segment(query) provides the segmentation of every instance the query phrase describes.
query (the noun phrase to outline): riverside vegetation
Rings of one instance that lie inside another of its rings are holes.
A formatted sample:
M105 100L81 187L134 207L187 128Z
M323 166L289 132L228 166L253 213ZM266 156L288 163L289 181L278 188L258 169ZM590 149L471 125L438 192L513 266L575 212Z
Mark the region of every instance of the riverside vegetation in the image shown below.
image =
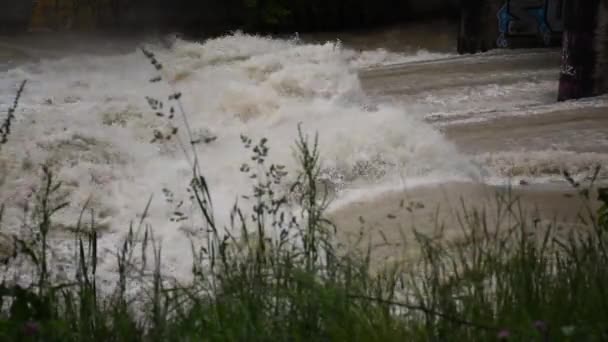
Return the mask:
M591 194L598 193L603 206L597 212L590 209L580 215L580 229L560 233L554 224L542 224L527 213L516 199L501 198L496 226L489 223L485 210L463 208L454 225L437 227L439 232L450 229L463 232L458 240L441 239L441 235L415 234L420 256L408 264L388 263L378 265L371 255L371 247L360 241L355 248L343 248L338 238L339 229L326 218L327 197L319 179L321 155L317 141L298 129L295 150L299 167L294 181L287 181L285 167L269 163L267 141L241 137L253 165L242 165L241 171L254 181L251 197L255 203L250 210L234 205L228 228L215 224L211 191L200 166L195 141L185 142L178 133L178 126L190 136L188 118L180 103L181 93L173 93L166 102L147 98L156 115L179 121L166 132L154 131L154 141L178 140L192 165L191 200L201 219L200 235L192 236L192 280L182 284L162 271L162 245L154 238L154 229L145 224L146 209L138 224L132 224L116 254L116 284L112 291L102 291L98 271L98 229L93 219L86 219L93 209L85 203L73 230L74 273L59 283L50 256L54 246L49 236L55 227L55 215L69 205L60 181L55 178L52 168L43 165L40 185L24 215L28 221L13 236L14 252L4 263L2 275L18 261L32 267L34 276L29 284L16 284L3 275L0 286L0 341L453 341L603 341L608 339L608 191L594 187L594 178L584 186L566 174L572 185L580 190L581 200L590 200ZM0 130L3 145L10 139L10 130L24 86L24 82ZM153 53L142 51L158 72L164 68ZM161 75L151 81L162 81Z
M94 23L95 27L108 30L125 29L170 29L198 36L224 34L228 31L243 30L250 32L301 32L369 28L420 19L421 14L431 17L446 16L454 18L458 15L458 0L435 0L431 1L409 0L381 0L375 1L353 0L158 0L154 1L140 0L90 0L84 1L56 0L49 2L48 24L60 30L64 26L89 28ZM23 1L22 12L31 12L35 1ZM25 18L17 25L24 28L28 27L29 23Z

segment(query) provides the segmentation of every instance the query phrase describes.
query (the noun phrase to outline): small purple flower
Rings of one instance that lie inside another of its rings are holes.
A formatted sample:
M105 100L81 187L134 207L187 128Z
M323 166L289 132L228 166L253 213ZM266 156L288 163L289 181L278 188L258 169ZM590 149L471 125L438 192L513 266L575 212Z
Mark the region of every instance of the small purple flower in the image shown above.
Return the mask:
M541 320L538 320L534 322L534 326L538 331L543 333L547 331L547 326L546 322L545 322Z
M37 322L31 321L29 321L25 323L23 328L25 336L33 336L37 335L40 331L40 326Z
M498 339L501 340L507 340L510 336L510 331L505 329L504 329L500 331L499 332L497 335Z

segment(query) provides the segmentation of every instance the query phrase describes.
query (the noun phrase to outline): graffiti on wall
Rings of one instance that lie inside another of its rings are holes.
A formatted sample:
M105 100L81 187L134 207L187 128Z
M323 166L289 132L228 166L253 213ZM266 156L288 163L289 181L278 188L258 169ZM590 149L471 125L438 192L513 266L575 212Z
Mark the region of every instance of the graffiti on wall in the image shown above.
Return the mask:
M563 30L563 18L564 0L507 0L498 12L499 37L497 39L497 46L501 48L506 48L511 46L511 39L521 37L537 38L546 46L550 45L553 41L555 36L560 34Z

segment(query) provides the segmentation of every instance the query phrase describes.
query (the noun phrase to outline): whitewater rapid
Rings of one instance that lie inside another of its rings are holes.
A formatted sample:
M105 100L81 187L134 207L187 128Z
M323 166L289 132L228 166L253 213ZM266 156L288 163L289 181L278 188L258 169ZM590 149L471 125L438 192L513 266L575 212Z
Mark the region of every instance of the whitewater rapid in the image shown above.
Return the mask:
M337 42L305 44L295 40L281 40L237 34L201 43L177 40L171 48L158 44L146 44L164 65L165 82L150 83L156 72L138 49L126 54L99 56L82 54L25 63L2 73L0 88L2 110L11 103L16 84L26 78L28 83L17 113L9 143L2 147L0 166L2 172L0 201L8 204L4 224L18 228L23 204L27 202L40 179L39 164L50 163L69 194L71 206L56 218L64 226L74 225L81 207L87 200L96 210L96 223L106 228L104 244L109 249L143 210L149 197L154 195L147 219L165 246L169 264L183 257L185 237L179 232L201 222L171 222L175 204L186 197L192 169L175 142L151 143L155 129L163 129L167 121L156 116L146 103L146 96L164 99L176 89L183 93L183 102L195 137L216 137L212 143L200 145L198 151L203 171L211 187L215 210L220 222L228 217L229 210L240 196L250 194L253 182L240 172L240 166L251 158L239 139L242 134L256 140L267 137L272 161L283 164L293 174L296 166L293 152L299 123L308 134L319 134L325 177L339 189L354 184L362 185L382 182L434 177L438 179L467 176L470 171L465 158L434 129L406 111L389 104L371 104L362 90L356 71L362 67L441 57L441 55L422 52L412 56L402 56L381 50L358 52L344 48ZM179 133L188 142L184 128Z
M23 206L40 180L39 164L50 163L69 193L70 207L59 214L57 221L66 226L74 225L83 204L88 200L95 209L96 223L103 228L102 248L112 251L128 229L129 222L137 220L152 195L147 221L164 247L168 272L187 274L191 266L182 260L189 255L188 241L182 232L196 227L200 222L172 220L176 203L187 199L191 170L186 157L175 141L160 143L152 142L154 131L166 128L166 118L157 117L147 104L146 96L163 99L175 91L180 92L195 138L213 138L211 142L197 145L202 170L210 185L218 222L225 223L236 200L247 206L241 196L250 194L253 182L240 171L241 165L249 161L251 155L242 147L241 134L256 140L267 137L271 162L282 163L293 176L296 166L294 151L298 123L307 134L319 133L323 176L334 189L336 198L367 189L393 189L424 184L453 181L498 182L511 175L500 168L505 160L495 155L468 155L446 138L434 121L444 122L467 113L510 109L508 95L515 93L527 94L518 83L473 86L472 79L461 79L462 85L446 85L446 91L408 91L439 75L403 76L393 95L388 87L398 74L382 68L388 65L414 65L428 61L457 61L452 54L421 51L408 54L393 53L385 50L358 51L342 46L337 40L321 44L305 43L297 39L281 40L237 33L201 43L176 39L170 46L153 42L145 43L163 65L164 82L150 83L156 71L135 47L128 53L100 56L82 53L21 63L0 73L0 110L8 109L18 82L27 78L28 84L17 113L9 143L0 150L0 202L6 203L5 225L19 228ZM520 104L537 105L548 101L548 89L555 85L546 70L538 70L526 85L545 92L541 101L534 95ZM363 76L359 72L371 69L385 77ZM186 142L185 128L178 133ZM542 154L537 160L550 164Z

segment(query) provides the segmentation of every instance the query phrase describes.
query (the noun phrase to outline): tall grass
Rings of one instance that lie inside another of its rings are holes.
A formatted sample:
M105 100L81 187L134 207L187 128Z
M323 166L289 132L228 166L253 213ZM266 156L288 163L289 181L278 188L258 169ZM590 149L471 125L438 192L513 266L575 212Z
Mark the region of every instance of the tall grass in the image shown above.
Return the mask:
M2 120L2 124L0 126L0 146L5 144L8 142L8 138L11 133L12 124L15 118L15 113L17 109L22 95L26 85L27 81L24 80L20 85L18 89L12 105L8 108L6 117Z
M44 167L40 186L27 213L33 234L15 234L15 253L6 264L11 267L17 259L28 261L34 268L36 277L27 286L4 279L0 288L0 341L237 341L485 341L499 339L553 341L599 341L608 339L608 290L608 254L606 249L608 222L608 191L599 189L602 209L581 214L582 229L563 234L552 225L540 225L515 199L500 198L496 225L492 225L485 210L463 207L457 221L444 229L460 229L462 238L449 240L416 233L419 256L413 264L376 264L369 246L345 250L339 247L338 228L326 218L327 195L319 180L321 152L316 139L299 130L294 144L299 166L295 180L288 184L286 167L269 163L267 140L241 136L245 150L251 154L251 163L240 166L244 175L254 180L250 197L254 204L250 210L235 203L227 227L219 226L215 219L211 191L198 160L197 141L192 141L187 116L180 102L181 94L173 91L166 104L157 99L147 99L155 113L172 121L181 113L181 125L176 124L167 132L154 132L155 142L176 139L193 167L189 189L203 224L200 231L191 237L192 282L178 282L162 271L163 248L145 222L149 201L138 224L132 224L116 254L117 282L111 293L100 289L98 232L91 209L86 202L74 230L74 273L70 279L57 282L49 256L53 248L49 233L55 225L55 215L67 205L65 194L50 168ZM162 81L162 66L153 53L143 50L160 75L151 81ZM572 181L587 201L593 192ZM187 142L177 128L183 128L191 141ZM140 289L134 298L130 290Z

